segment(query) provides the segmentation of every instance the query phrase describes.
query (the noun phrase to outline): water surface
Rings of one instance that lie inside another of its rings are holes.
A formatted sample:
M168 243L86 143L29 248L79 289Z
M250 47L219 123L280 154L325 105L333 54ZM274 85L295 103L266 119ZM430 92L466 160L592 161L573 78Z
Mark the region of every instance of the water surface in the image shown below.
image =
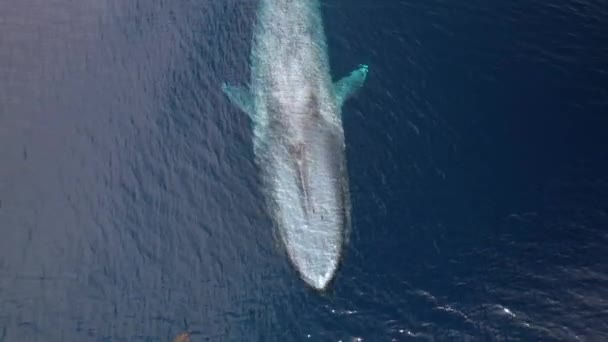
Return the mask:
M608 251L608 163L605 132L608 127L608 34L603 25L608 19L608 8L600 0L491 3L484 1L324 1L323 10L334 77L342 77L362 62L371 65L365 88L343 109L353 207L353 231L339 272L329 292L320 294L306 287L289 264L265 211L252 150L250 121L223 98L220 83L248 81L248 55L256 5L254 1L202 1L28 0L0 2L0 337L0 341L167 341L186 328L202 332L193 341L344 341L547 340L599 340L608 338Z

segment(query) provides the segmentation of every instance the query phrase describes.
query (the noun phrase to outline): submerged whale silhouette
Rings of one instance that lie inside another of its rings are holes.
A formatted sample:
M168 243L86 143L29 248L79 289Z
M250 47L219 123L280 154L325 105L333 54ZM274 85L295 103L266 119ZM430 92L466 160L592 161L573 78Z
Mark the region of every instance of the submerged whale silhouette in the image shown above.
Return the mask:
M345 144L341 113L342 104L361 87L368 73L368 66L362 65L348 76L333 84L331 78L325 36L323 28L319 0L260 0L251 53L251 84L245 87L223 85L223 90L229 99L252 119L253 125L253 142L256 161L261 171L267 205L291 261L304 281L315 289L323 290L332 279L337 269L345 237L350 226L350 199L345 154Z

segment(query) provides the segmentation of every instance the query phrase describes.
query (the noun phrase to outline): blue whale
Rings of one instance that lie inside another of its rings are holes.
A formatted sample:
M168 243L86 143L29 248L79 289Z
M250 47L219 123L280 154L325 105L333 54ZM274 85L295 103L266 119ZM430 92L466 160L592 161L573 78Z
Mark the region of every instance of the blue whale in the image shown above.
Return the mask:
M253 143L256 162L260 170L267 206L291 262L306 283L318 290L324 289L333 278L338 267L344 242L350 227L350 199L341 111L342 104L361 87L368 73L368 66L361 65L347 76L336 82L332 82L319 0L260 0L251 53L251 80L248 86L223 85L223 91L232 102L250 117L253 124Z

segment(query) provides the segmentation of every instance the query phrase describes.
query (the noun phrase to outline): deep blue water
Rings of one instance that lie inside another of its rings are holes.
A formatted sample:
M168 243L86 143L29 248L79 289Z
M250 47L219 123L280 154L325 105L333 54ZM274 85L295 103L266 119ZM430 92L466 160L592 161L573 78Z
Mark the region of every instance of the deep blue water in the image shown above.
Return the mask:
M228 102L219 89L222 82L246 82L255 1L4 0L0 5L0 341L169 341L182 330L197 330L192 341L577 341L608 340L608 128L608 5L598 0L498 1L324 1L323 10L333 75L340 78L361 63L370 64L370 74L364 89L345 106L344 120L353 208L353 231L337 277L325 294L307 288L286 260L264 208L252 150L250 121Z

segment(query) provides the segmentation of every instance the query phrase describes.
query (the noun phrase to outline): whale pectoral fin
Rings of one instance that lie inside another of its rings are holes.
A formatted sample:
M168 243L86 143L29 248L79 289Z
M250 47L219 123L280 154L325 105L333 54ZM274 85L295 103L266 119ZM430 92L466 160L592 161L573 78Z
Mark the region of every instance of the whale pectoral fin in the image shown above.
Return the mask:
M232 86L225 84L222 85L222 90L227 96L232 103L238 107L252 118L253 118L254 109L252 96L248 88L236 86Z
M347 76L336 82L335 81L334 87L337 103L340 106L342 106L346 100L356 93L357 90L361 88L367 76L368 72L368 65L361 64L358 69L352 71L350 75Z

